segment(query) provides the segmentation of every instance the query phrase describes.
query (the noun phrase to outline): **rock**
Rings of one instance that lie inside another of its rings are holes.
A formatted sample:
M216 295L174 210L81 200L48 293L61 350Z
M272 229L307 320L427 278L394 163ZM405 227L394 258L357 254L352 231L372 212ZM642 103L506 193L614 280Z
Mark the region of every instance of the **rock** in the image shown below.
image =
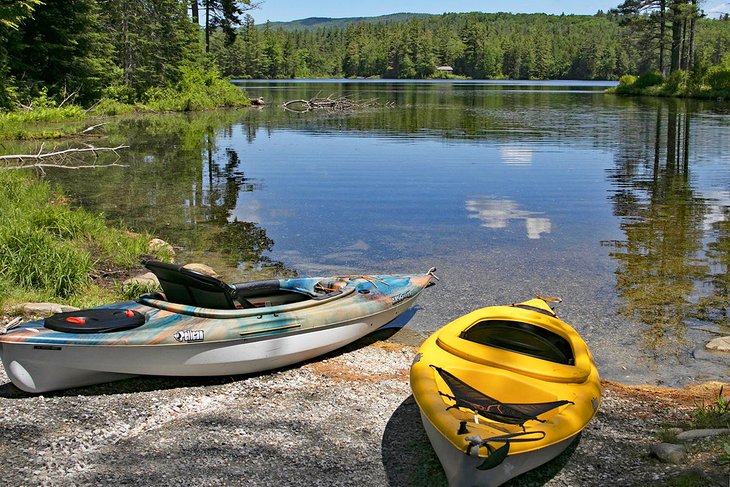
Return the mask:
M717 429L702 429L690 430L682 432L676 435L677 440L682 441L689 441L697 439L716 436L726 434L730 434L730 429L726 428L721 428Z
M155 274L150 272L144 274L133 277L124 281L122 284L123 287L130 285L136 285L148 287L160 287L159 281Z
M655 444L650 447L651 453L664 463L681 464L685 460L686 454L685 446L668 443L658 443L660 444Z
M59 313L79 310L79 308L55 303L21 303L13 307L15 313L21 313L25 315L32 315L49 316L53 314Z
M148 251L153 254L162 251L169 253L171 255L175 254L173 247L168 243L161 239L155 238L148 243Z
M190 263L183 266L183 267L190 270L206 275L216 278L221 277L215 271L215 270L208 266L204 264L198 263Z
M721 337L715 338L706 344L706 348L709 350L713 350L725 352L730 352L730 336Z

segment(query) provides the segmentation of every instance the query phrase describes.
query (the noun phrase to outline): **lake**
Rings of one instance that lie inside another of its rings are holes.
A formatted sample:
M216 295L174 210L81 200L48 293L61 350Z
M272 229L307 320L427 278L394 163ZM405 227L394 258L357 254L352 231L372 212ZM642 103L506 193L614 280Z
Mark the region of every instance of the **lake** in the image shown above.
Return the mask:
M82 206L168 240L178 248L178 262L197 260L211 264L229 280L277 276L424 272L433 265L442 281L425 292L396 339L415 343L447 322L478 307L523 301L539 293L564 298L556 311L587 340L603 377L628 383L675 384L726 377L730 358L706 351L703 344L720 333L730 335L730 105L717 102L618 97L602 93L609 83L588 82L378 81L237 81L253 97L263 97L268 104L263 109L125 118L108 127L110 141L130 144L120 161L130 167L101 169L92 173L48 172ZM351 112L288 112L280 106L286 100L344 96L373 106Z

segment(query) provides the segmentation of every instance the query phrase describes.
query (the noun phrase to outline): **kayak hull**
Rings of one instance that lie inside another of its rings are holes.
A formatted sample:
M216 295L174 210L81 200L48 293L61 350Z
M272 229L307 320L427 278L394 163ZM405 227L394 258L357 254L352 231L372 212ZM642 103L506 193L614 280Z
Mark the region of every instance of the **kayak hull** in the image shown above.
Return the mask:
M497 487L520 475L536 468L554 459L564 451L576 440L577 434L552 445L533 451L520 454L510 455L498 466L486 471L478 470L478 466L484 462L484 457L467 455L462 451L458 450L434 427L426 416L421 411L421 419L429 440L443 467L450 486L458 486L469 487L473 486L486 487Z
M15 385L24 391L35 393L83 386L118 380L138 375L177 376L213 376L247 374L283 367L311 359L346 345L378 329L396 318L414 303L419 293L428 284L428 278L408 279L409 297L394 302L388 299L376 300L366 306L359 302L352 305L362 311L354 317L355 309L344 310L358 296L356 291L340 299L303 309L298 305L289 306L297 309L289 311L279 309L267 314L266 310L241 318L207 318L196 316L182 317L143 305L131 306L137 311L148 316L148 324L127 332L80 335L51 332L41 327L27 326L22 338L18 334L12 342L13 332L0 337L0 354L8 376ZM149 332L143 328L153 326L157 319L169 323L165 327ZM132 343L143 334L147 343ZM34 338L29 328L39 329ZM221 339L214 339L222 334L221 327L227 334Z

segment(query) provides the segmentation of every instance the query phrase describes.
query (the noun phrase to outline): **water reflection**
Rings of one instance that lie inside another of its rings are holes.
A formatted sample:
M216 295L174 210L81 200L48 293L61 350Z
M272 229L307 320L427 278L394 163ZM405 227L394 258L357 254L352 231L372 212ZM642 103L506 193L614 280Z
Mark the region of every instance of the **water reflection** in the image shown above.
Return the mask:
M271 105L262 110L123 119L115 128L109 145L132 142L123 159L131 167L95 172L93 179L63 172L51 175L86 207L173 242L180 250L179 261L199 259L243 278L271 277L296 272L312 275L405 272L437 266L450 284L423 298L428 311L408 325L424 334L477 307L507 302L545 291L565 298L564 317L578 326L592 347L606 376L623 380L628 373L643 383L648 368L668 382L694 376L696 365L688 365L690 348L708 339L697 329L729 330L730 191L728 107L716 103L629 99L601 95L599 86L542 90L454 83L252 83L247 89L252 96L263 96ZM277 106L282 100L311 97L318 94L395 101L396 106L346 113L292 115ZM712 378L725 371L725 365L713 364Z
M629 124L616 154L615 167L607 171L616 188L611 197L625 240L604 243L615 249L610 255L618 262L616 285L617 292L624 300L624 314L638 318L645 326L644 339L649 347L655 350L662 347L677 350L688 345L685 340L688 320L699 316L727 326L728 304L728 247L727 243L728 199L723 197L727 192L703 192L697 188L690 161L694 160L692 148L693 112L689 102L672 100L658 105L654 117L638 114L641 119Z
M524 220L527 231L527 235L529 239L539 239L543 233L550 234L552 226L550 219L542 217L535 217L540 214L520 209L517 203L509 200L491 199L471 199L466 201L466 207L467 211L472 212L468 217L479 219L482 227L497 229L506 229L511 220Z
M79 179L65 172L50 173L51 177L66 184L81 205L105 213L110 220L122 220L133 229L149 232L173 243L181 254L177 260L186 261L203 259L219 266L227 277L283 275L291 275L296 273L267 255L275 244L257 221L246 221L239 210L241 197L260 189L260 184L245 174L246 163L235 150L229 147L218 148L219 138L227 136L241 114L231 113L156 116L126 119L119 124L118 130L127 141L135 141L124 155L129 168L106 171L97 178Z

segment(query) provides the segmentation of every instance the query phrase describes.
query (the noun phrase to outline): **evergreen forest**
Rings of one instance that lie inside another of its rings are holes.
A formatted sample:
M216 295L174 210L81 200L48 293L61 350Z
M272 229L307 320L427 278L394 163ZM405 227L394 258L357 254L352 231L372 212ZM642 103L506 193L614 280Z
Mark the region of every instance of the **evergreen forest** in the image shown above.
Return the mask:
M490 13L450 13L439 15L398 16L399 21L370 21L319 23L317 28L292 28L280 23L257 26L250 16L246 16L234 42L229 45L223 33L216 33L211 40L211 51L224 75L240 78L373 77L416 79L452 76L481 79L617 79L626 74L640 74L659 71L666 75L680 69L688 70L690 63L682 60L692 53L691 66L704 69L730 62L730 22L726 16L720 19L706 19L692 2L660 2L666 4L663 13L658 2L630 0L610 12L599 12L594 16ZM437 70L448 65L453 71ZM669 58L676 59L676 65L670 65Z
M627 0L610 11L590 16L492 13L400 14L366 19L316 19L315 28L307 28L307 21L299 21L293 29L285 23L257 25L247 12L257 6L249 0L15 0L0 2L0 109L5 111L69 105L104 107L104 113L119 113L120 108L187 111L246 104L245 96L226 81L226 77L247 78L296 78L319 77L424 79L442 77L485 79L618 79L625 75L656 74L652 79L625 78L622 87L657 83L677 72L692 73L691 78L703 85L712 84L713 94L730 88L730 19L707 19L695 0Z

